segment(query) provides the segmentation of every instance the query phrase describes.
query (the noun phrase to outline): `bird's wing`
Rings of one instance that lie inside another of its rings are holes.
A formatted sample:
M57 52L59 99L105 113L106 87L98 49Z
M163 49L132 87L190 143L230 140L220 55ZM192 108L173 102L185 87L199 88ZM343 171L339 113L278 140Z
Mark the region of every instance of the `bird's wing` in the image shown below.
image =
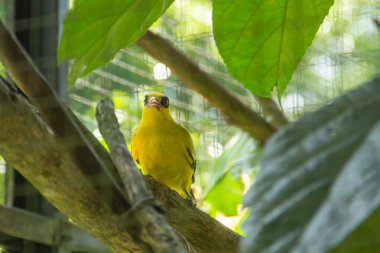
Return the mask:
M138 164L140 164L139 158L138 155L138 139L137 134L136 134L138 129L136 129L132 136L131 145L131 152L133 160Z
M185 155L188 161L190 166L193 170L192 181L194 184L194 176L196 168L196 155L193 141L188 131L181 125L179 126L181 127L184 137L184 142L186 149L186 153Z
M196 161L194 148L193 146L192 150L189 148L187 148L187 152L190 158L190 165L193 170L192 181L193 184L195 180L194 177L194 176L196 169Z

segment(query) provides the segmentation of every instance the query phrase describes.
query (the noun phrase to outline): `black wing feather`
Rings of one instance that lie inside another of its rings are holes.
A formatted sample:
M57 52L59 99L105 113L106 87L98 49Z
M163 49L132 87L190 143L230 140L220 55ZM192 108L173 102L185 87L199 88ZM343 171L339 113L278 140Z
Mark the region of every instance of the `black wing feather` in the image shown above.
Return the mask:
M191 158L190 165L194 172L193 171L192 179L192 183L194 183L194 176L196 169L196 161L193 156L192 153L189 148L187 148L187 152L190 158Z

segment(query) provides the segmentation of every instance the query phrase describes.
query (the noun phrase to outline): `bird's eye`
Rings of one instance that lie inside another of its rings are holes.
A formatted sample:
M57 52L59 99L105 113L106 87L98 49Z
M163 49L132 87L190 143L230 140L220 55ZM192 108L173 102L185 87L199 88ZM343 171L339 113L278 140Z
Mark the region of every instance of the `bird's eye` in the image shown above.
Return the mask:
M149 97L148 95L145 95L144 101L144 105L146 105L148 103Z
M168 108L169 106L169 98L165 96L163 98L162 96L161 103L163 107Z

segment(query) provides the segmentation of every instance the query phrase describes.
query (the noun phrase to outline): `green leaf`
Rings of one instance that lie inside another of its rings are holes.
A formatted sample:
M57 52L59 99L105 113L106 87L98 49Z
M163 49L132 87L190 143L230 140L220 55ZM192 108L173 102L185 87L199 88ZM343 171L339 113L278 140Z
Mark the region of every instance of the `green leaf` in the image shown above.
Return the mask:
M233 216L238 214L237 206L242 203L242 199L243 185L240 178L235 178L228 172L208 193L206 201L212 205L212 208L221 212L227 216Z
M236 215L238 210L237 207L242 203L243 185L240 179L241 173L234 173L233 167L243 171L251 168L252 162L258 155L258 149L255 144L255 143L246 133L239 132L233 136L224 147L223 152L218 157L214 159L211 168L211 172L209 178L208 188L205 189L204 194L204 200L208 202L213 210L222 212L225 216L231 216ZM208 213L212 213L212 209L211 211Z
M153 23L163 14L174 0L110 0L106 1L100 0L76 0L73 7L68 13L64 21L62 36L60 43L58 55L59 60L70 59L75 60L70 69L69 78L71 84L74 80L87 74L111 60L120 49L127 46L142 36Z
M241 248L243 252L269 252L293 253L310 252L316 253L335 252L379 252L380 224L380 112L380 77L364 86L337 99L325 107L282 129L268 142L262 158L262 166L253 185L245 197L245 205L251 208L251 212L243 227L248 236L242 240Z
M211 189L218 184L223 178L233 167L237 166L241 169L249 167L252 164L249 164L251 160L255 159L258 155L256 151L258 151L258 147L256 147L255 142L246 134L242 132L239 132L230 139L224 147L223 151L218 157L213 160L211 167L210 179L208 184L208 188L205 189L204 194L206 199L208 194Z
M280 92L284 90L297 66L316 34L320 25L327 13L334 0L321 0L317 1L309 0L304 1L292 0L267 1L263 0L213 0L213 28L216 44L221 55L231 74L241 82L254 94L262 96L269 96L272 89L277 86Z
M5 77L6 75L6 71L3 65L0 63L0 76Z

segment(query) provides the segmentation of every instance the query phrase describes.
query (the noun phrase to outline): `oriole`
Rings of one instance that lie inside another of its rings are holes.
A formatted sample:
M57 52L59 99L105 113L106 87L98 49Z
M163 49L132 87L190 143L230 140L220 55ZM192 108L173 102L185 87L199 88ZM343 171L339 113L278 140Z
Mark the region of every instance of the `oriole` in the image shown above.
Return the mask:
M194 201L191 189L191 185L194 181L194 174L196 166L196 156L192 139L188 131L181 125L174 120L169 109L169 98L163 94L159 93L152 93L144 97L144 106L142 114L142 118L132 137L131 148L133 159L139 166L143 173L151 175L154 179L179 193L181 197Z

